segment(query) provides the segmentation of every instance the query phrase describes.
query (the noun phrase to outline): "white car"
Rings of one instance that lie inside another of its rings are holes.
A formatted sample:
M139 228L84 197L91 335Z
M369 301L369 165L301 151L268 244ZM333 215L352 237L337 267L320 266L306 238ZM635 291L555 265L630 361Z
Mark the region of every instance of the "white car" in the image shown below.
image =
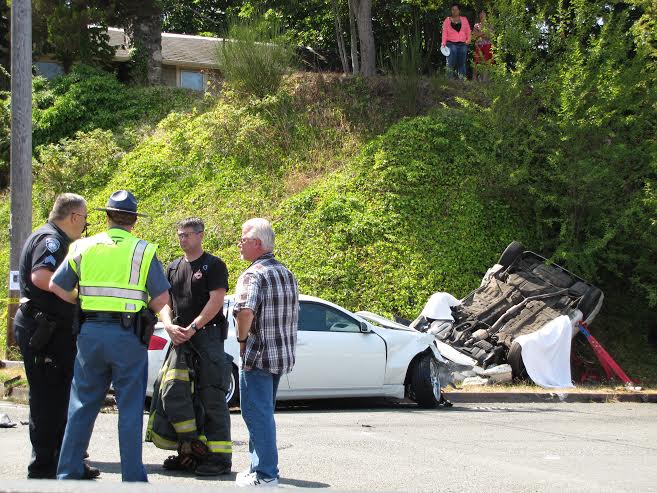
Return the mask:
M423 407L435 407L441 400L439 365L445 362L438 349L438 344L432 334L424 333L367 312L354 313L322 299L301 295L295 367L292 372L280 379L277 400L294 400L355 397L387 397L400 398L409 397ZM235 326L232 312L234 301L229 295L224 304L224 313L229 323L228 337L225 343L225 351L234 358L231 386L226 398L231 406L238 404L239 345L236 339ZM149 346L148 396L152 396L154 382L169 349L170 339L162 324L158 324Z

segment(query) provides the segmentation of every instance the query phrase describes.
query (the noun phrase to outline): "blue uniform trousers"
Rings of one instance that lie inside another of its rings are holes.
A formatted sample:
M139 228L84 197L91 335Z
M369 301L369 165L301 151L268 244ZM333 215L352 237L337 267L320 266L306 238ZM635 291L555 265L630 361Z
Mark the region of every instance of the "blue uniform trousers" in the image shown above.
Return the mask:
M117 321L100 322L84 322L77 340L77 353L68 411L68 419L58 463L57 479L80 479L84 473L83 457L89 443L94 423L99 412L110 384L114 387L119 414L118 425L122 477L123 481L148 481L142 460L142 444L143 416L148 364L147 349L131 330L124 330Z

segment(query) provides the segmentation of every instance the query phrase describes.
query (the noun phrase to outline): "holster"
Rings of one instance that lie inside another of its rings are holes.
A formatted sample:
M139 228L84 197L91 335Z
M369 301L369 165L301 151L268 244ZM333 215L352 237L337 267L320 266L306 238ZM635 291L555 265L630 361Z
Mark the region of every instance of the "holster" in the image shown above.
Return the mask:
M34 311L33 317L36 323L36 328L32 336L29 341L30 348L36 352L39 352L46 348L51 339L56 327L56 321L48 319L45 313L38 311Z
M158 319L154 312L150 308L146 307L141 310L137 313L131 315L136 315L135 324L135 333L140 340L144 345L148 346L156 325Z

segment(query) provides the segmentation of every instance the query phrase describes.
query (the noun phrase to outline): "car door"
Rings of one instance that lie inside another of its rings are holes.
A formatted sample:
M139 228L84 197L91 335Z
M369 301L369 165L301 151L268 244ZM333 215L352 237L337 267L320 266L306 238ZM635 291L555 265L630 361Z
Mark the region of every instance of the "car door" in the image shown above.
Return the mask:
M342 311L325 304L309 301L301 301L297 339L296 360L293 371L288 376L289 389L295 394L306 392L316 395L324 394L329 395L372 394L373 389L380 389L383 385L386 366L386 348L383 339L375 333L362 333L357 319Z

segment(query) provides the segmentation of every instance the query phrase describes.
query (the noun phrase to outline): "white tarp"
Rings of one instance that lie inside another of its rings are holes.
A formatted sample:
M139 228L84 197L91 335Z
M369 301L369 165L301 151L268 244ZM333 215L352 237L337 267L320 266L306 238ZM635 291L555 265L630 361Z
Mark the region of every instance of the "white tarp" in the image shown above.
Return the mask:
M454 321L450 307L461 305L461 301L457 299L451 294L444 292L437 292L430 297L420 315L429 319Z
M570 358L571 354L571 341L573 329L569 316L563 315L548 323L539 330L530 334L520 336L515 339L522 347L522 359L530 378L538 385L548 388L573 388L571 376Z

